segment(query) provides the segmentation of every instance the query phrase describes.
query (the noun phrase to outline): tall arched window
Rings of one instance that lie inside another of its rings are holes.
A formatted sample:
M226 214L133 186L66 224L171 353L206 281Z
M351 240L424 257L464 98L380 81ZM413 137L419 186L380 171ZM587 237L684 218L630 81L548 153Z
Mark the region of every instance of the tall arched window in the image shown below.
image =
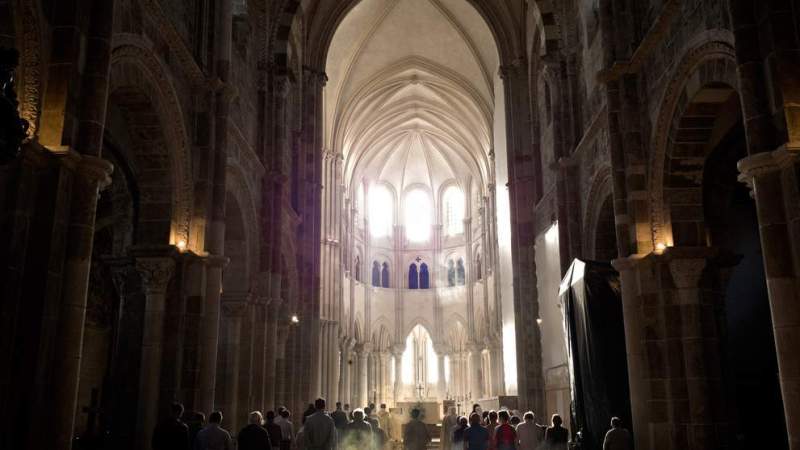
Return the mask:
M382 266L381 277L381 284L383 288L389 288L390 286L389 269L388 263L384 262Z
M422 263L420 266L419 277L419 289L430 289L430 284L428 267L426 263Z
M430 199L427 193L420 189L414 189L406 194L404 206L406 234L409 240L413 242L423 242L428 240L430 235L432 218L432 207Z
M408 289L418 289L419 285L419 282L417 266L414 262L409 266L408 279Z
M465 271L464 262L462 258L459 258L457 262L456 268L457 276L457 284L460 285L465 285Z
M476 279L478 280L482 280L482 264L481 257L480 253L477 253L476 258L475 267L475 271Z
M449 186L446 190L443 196L443 222L445 234L449 236L453 236L463 233L463 225L465 207L464 202L464 196L461 190L455 186Z
M451 287L455 286L456 278L455 271L455 267L454 260L450 259L447 264L447 274L448 286Z
M357 281L361 281L361 272L360 257L357 255L355 259L353 271L353 278Z
M376 261L373 262L372 271L372 277L371 282L372 286L376 287L380 287L381 283L380 276L381 278L381 272L379 263Z
M383 237L391 235L391 229L393 222L393 197L389 190L383 185L375 185L369 191L369 226L371 236L377 238Z

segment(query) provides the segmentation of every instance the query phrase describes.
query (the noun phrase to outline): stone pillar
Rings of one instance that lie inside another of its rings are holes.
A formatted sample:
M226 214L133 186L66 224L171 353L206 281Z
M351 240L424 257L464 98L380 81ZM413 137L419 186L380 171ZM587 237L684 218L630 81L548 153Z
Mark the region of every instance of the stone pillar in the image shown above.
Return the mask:
M437 387L440 399L445 399L447 392L447 385L445 377L445 355L446 354L442 353L437 354L438 372L438 378Z
M276 373L278 330L277 324L280 307L280 299L270 301L267 307L267 321L265 341L264 398L265 410L276 409L276 387L277 381Z
M206 261L207 265L206 292L203 317L198 348L200 355L199 359L198 388L197 393L198 397L195 401L196 410L208 413L214 409L214 401L216 377L216 368L219 338L220 298L222 286L222 270L227 262L227 258L215 256L209 256Z
M151 437L159 418L160 394L160 382L166 299L166 287L173 275L175 263L171 257L144 257L136 257L136 268L140 274L145 297L144 326L142 344L137 422L137 443L136 448L146 450L150 449Z
M776 151L755 154L739 162L740 179L751 187L757 210L761 243L775 339L780 381L790 449L800 449L800 367L797 354L800 347L800 262L798 243L800 236L800 221L797 217L797 199L789 191L791 177L784 177L798 161L796 153L781 149Z
M340 400L344 403L351 403L350 392L350 388L351 382L350 378L351 370L351 366L350 362L352 345L350 339L344 338L340 345L341 356L340 369L340 379L339 386Z
M393 348L393 353L395 361L395 373L394 394L394 398L395 404L402 400L401 396L402 392L402 358L403 350L402 345L398 345Z
M67 234L69 239L65 250L63 272L62 298L60 307L53 368L58 377L53 387L53 412L52 449L71 449L79 382L79 377L90 267L93 244L97 200L99 191L110 183L111 164L101 158L71 154L64 157L67 165L74 167L74 176Z
M368 360L370 353L371 347L369 343L362 343L356 350L358 357L357 382L357 401L360 406L365 406L368 402Z
M469 380L470 396L472 400L478 400L484 397L483 388L482 359L482 347L476 343L469 346Z
M502 341L500 342L494 342L489 349L490 353L491 375L492 396L500 396L505 395L504 363L504 358L503 354Z
M289 400L289 396L287 392L288 381L286 378L286 353L289 334L289 327L285 326L279 325L277 343L275 369L275 407L286 404Z
M621 272L624 320L634 432L637 448L694 449L722 448L726 446L728 420L722 376L721 346L722 296L713 290L720 285L722 273L715 249L706 247L675 247L658 254L615 260L614 265Z
M222 315L222 323L224 331L224 340L222 344L222 351L224 356L217 364L220 380L221 391L223 401L215 400L216 406L226 412L225 419L230 430L239 430L243 424L239 423L240 409L248 406L239 404L240 359L240 350L242 343L242 322L247 309L247 300L240 295L229 296L227 294L223 296L221 305Z

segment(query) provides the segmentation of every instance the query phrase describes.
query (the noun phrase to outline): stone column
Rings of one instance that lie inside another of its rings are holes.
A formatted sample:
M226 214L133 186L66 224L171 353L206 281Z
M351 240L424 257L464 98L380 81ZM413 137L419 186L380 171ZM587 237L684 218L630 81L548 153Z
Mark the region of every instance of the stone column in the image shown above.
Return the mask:
M279 325L277 343L275 368L275 407L283 405L289 401L289 397L287 391L288 381L286 378L286 353L289 334L289 326Z
M137 449L148 450L150 446L152 433L159 418L160 392L160 382L166 299L166 290L168 282L172 278L176 262L170 257L150 257L144 256L136 258L136 268L140 274L145 297L144 326L142 344L137 422Z
M785 172L790 172L798 159L795 152L780 149L776 151L755 154L739 162L740 179L750 186L756 203L766 279L770 303L783 402L790 449L800 449L800 368L797 353L800 348L800 260L798 240L800 236L800 221L797 214L798 207L797 200L789 191L791 177L784 177Z
M402 355L404 350L402 345L396 345L393 349L393 353L395 361L395 373L394 394L394 398L395 404L402 400L401 396L402 392Z
M230 430L238 430L242 427L238 419L241 414L239 400L240 362L240 349L242 342L242 322L247 309L247 300L240 295L229 296L227 294L223 296L221 305L222 315L222 322L225 332L222 344L224 359L220 360L217 365L221 379L222 393L223 401L215 400L216 405L226 412L225 419ZM246 409L246 404L240 406Z
M357 400L359 405L363 406L368 403L368 359L370 354L371 346L369 343L364 343L355 349L358 355L357 390Z
M339 386L340 400L344 403L351 403L350 392L350 388L351 382L350 378L351 370L351 366L350 362L352 345L350 339L344 338L340 345L341 356L340 371L340 381Z
M721 284L722 270L715 249L706 247L675 247L658 254L615 260L615 265L621 273L624 317L634 432L637 448L694 449L721 448L725 446L728 421L722 375L721 346L722 296L713 290Z
M206 294L198 349L200 353L199 361L197 398L195 404L198 411L211 412L214 408L214 401L216 377L216 368L219 337L220 299L222 284L222 271L227 262L227 258L216 256L209 256L206 261L207 266L206 281Z
M63 270L62 300L59 310L58 329L55 340L56 346L54 353L54 373L58 374L57 382L53 386L53 412L52 448L67 449L71 447L77 399L90 266L93 244L97 200L99 191L110 183L111 164L100 158L70 154L63 161L74 169L70 214L67 234L69 239L66 246Z
M478 400L484 397L483 388L482 359L482 347L476 343L469 346L469 381L470 395L472 400Z
M500 396L505 395L504 364L504 358L503 354L502 341L500 342L493 342L489 350L490 352L491 376L492 396Z
M280 307L280 299L275 300L271 300L267 306L267 321L265 341L264 398L265 409L269 410L277 408L276 401L276 388L277 380L276 373L278 330L278 318Z
M437 387L440 399L445 399L447 392L447 385L445 377L445 355L446 354L442 353L437 354L438 372L438 378Z

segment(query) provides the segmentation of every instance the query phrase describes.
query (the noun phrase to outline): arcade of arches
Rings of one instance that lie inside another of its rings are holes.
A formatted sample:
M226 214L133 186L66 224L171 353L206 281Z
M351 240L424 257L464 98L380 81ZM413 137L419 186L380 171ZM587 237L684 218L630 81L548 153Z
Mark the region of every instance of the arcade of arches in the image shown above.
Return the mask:
M800 144L800 7L794 0L563 0L0 0L0 47L20 52L12 83L8 51L2 51L0 106L13 104L28 126L19 156L3 154L0 169L0 287L0 449L149 449L153 430L175 400L192 412L224 411L226 429L241 430L250 411L285 405L298 414L315 396L359 405L451 402L463 410L474 402L570 416L571 377L559 285L574 258L611 263L619 278L627 363L632 427L637 449L800 448ZM5 145L9 123L1 123Z

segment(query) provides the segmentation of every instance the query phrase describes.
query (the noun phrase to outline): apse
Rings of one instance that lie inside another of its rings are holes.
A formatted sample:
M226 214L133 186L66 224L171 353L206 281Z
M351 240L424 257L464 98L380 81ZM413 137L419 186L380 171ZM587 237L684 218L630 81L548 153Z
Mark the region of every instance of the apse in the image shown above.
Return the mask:
M365 383L351 380L362 375L359 368L340 372L349 379L339 385L353 386L349 395L354 401L380 391L388 404L421 399L448 400L476 400L516 394L516 373L508 183L503 95L503 83L499 76L499 57L491 31L476 10L465 0L363 0L353 7L337 29L328 52L324 93L325 147L341 161L324 184L342 186L340 201L323 201L323 214L342 203L342 271L322 274L341 286L344 324L357 322L389 330L391 343L379 346L390 351L385 366L374 370L368 367ZM346 268L371 267L372 277L368 280ZM382 371L393 371L395 384L387 388L390 379L371 376ZM412 355L409 339L414 338L416 354L424 353L423 362ZM373 349L377 346L365 340L354 345ZM457 329L461 338L456 344L450 338ZM350 336L351 325L344 325L342 334ZM361 336L371 336L375 330L366 330Z

